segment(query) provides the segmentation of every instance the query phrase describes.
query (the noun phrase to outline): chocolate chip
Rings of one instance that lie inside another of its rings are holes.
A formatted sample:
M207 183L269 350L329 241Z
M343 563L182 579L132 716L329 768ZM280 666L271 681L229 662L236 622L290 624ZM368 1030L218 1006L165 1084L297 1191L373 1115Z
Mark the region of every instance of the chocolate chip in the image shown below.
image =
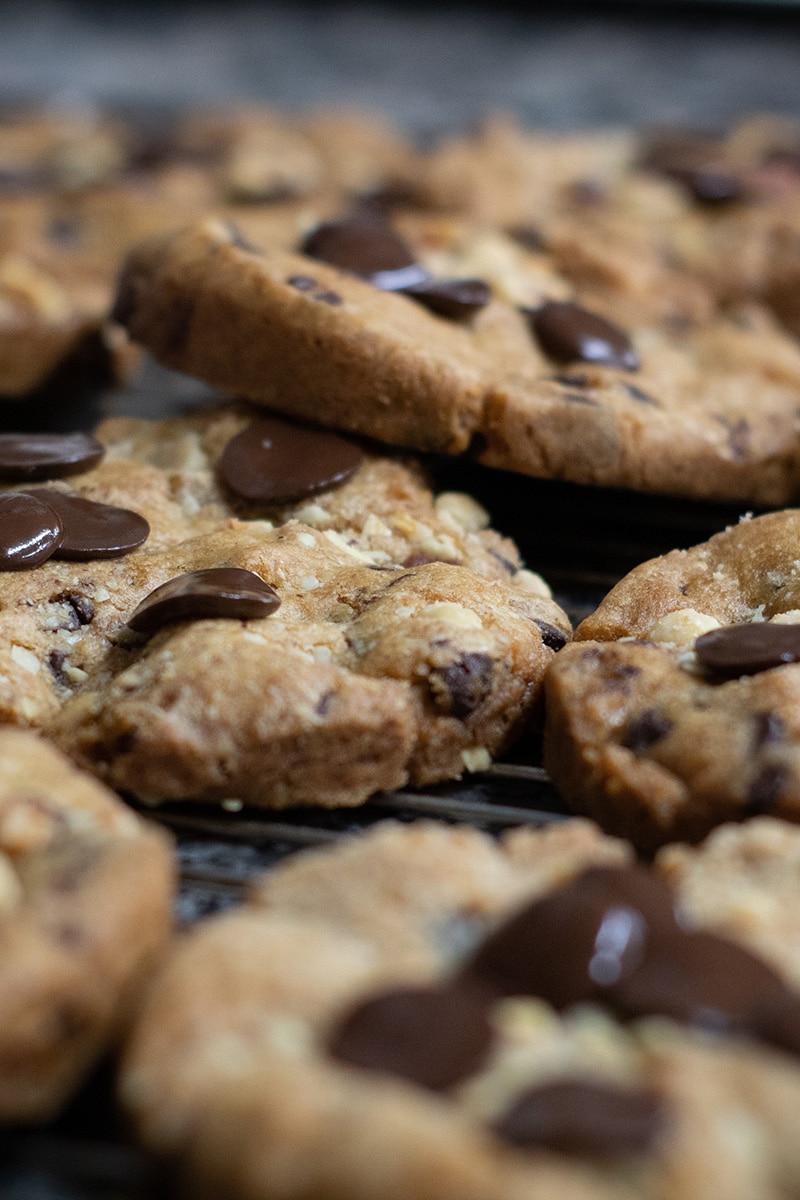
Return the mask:
M485 940L463 970L502 995L530 995L542 997L558 1009L598 997L636 970L651 939L668 934L677 928L671 893L663 882L642 867L606 868L590 868L564 888L536 900L509 918Z
M91 599L80 592L64 591L51 597L49 602L63 604L71 608L73 616L68 628L73 629L90 624L95 614L95 606Z
M429 683L437 706L459 719L464 719L477 709L490 692L495 663L489 655L478 652L468 652L444 668L432 670L429 676Z
M69 686L69 680L64 670L65 663L68 661L68 656L63 650L52 650L48 656L48 666L57 683L63 686Z
M780 716L773 712L767 711L754 714L755 731L753 740L754 748L757 749L765 745L782 741L786 734L786 727Z
M760 622L725 627L708 632L697 639L694 647L698 660L709 673L718 678L727 679L753 674L800 660L800 625Z
M749 787L746 804L746 815L751 816L771 813L780 800L782 794L791 778L791 771L784 764L772 764L763 768L754 778Z
M544 353L559 362L583 361L630 370L639 369L639 358L627 334L617 326L598 314L591 312L572 302L549 301L536 309L522 309L531 329Z
M33 481L62 477L86 471L95 466L104 456L105 448L98 440L84 433L64 434L36 433L0 433L0 479L8 481Z
M317 702L315 706L315 711L317 715L325 717L329 712L334 698L335 693L331 691L326 691Z
M325 262L369 280L379 272L394 271L417 265L414 254L403 238L392 229L388 222L371 214L361 212L338 221L321 224L307 236L302 245L301 252L312 258Z
M265 417L253 421L227 444L220 459L218 468L221 478L233 492L247 500L268 503L294 501L342 483L358 469L363 460L363 454L356 444L334 433L297 424L274 417Z
M49 504L34 495L22 492L0 492L0 571L19 570L36 567L51 557L57 548L62 535L62 526L57 514Z
M63 527L63 534L54 556L60 559L80 561L118 557L129 553L145 542L150 532L148 521L134 511L89 500L78 495L66 493L53 489L39 489L30 493L45 500L57 513Z
M680 178L695 201L703 205L716 206L727 204L744 199L745 189L742 179L730 171L720 167L708 166L687 172Z
M224 618L243 620L266 617L278 609L281 601L274 589L253 572L237 568L214 568L192 572L176 577L152 591L136 608L128 621L128 626L137 632L150 635L166 624L188 620Z
M487 1018L483 999L467 988L436 989L408 986L366 1000L345 1016L329 1040L328 1050L333 1057L352 1066L397 1076L436 1091L451 1087L475 1072L483 1065L493 1040L493 1034Z
M491 301L491 291L486 283L478 279L466 279L464 280L429 280L402 288L403 294L412 298L435 314L451 320L460 321L467 321Z
M655 1092L643 1089L632 1090L586 1080L563 1080L546 1084L525 1092L493 1126L494 1132L502 1139L520 1148L546 1148L560 1153L606 1157L643 1152L650 1149L666 1125L664 1100Z
M555 651L561 650L568 640L568 635L557 627L542 620L534 620L534 624L539 628L542 635L542 640L545 646Z
M631 720L626 729L621 744L625 747L637 752L649 749L653 745L664 738L673 729L673 721L656 709L647 709Z
M331 306L340 306L343 302L343 297L332 290L322 291L314 294L313 298L318 301L325 303Z
M627 1016L664 1015L681 1022L719 1030L746 1028L752 1013L783 985L773 969L743 947L707 931L679 931L660 935L649 947L644 959L629 976L614 986L613 997L616 1006Z
M317 281L311 277L303 275L298 275L290 277L286 280L287 284L302 292L309 291L313 291L318 285Z

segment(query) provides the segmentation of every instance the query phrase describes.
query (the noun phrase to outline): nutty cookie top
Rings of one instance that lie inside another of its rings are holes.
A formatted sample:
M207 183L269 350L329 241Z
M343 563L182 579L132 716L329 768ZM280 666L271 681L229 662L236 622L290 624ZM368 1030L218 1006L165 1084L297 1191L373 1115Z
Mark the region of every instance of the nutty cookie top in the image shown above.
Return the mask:
M408 827L388 824L332 848L301 854L264 877L244 909L207 922L182 943L154 986L128 1045L120 1078L120 1095L147 1146L176 1157L193 1192L272 1197L278 1172L285 1200L308 1193L400 1197L612 1197L639 1200L774 1195L800 1172L789 1111L800 1093L797 1047L779 1039L797 1025L798 998L778 971L743 947L733 929L741 888L749 888L751 925L764 925L771 897L769 866L781 833L752 860L749 829L728 832L729 854L710 848L706 861L717 910L704 913L692 898L692 864L664 863L675 890L666 887L661 873L630 865L630 849L577 820L541 831L517 830L495 843L481 833L420 822ZM568 971L583 1003L555 1001L553 987ZM670 980L675 970L696 1007L677 1011ZM752 1133L729 1150L733 1117ZM732 858L740 863L738 884L717 877ZM766 1031L779 996L783 1014L768 1046ZM742 1021L761 1022L758 1033L736 1037Z
M174 867L167 836L144 823L96 780L76 770L69 760L32 733L4 728L0 733L0 936L4 948L0 995L0 1122L28 1122L49 1119L66 1101L128 1021L132 1003L170 935Z
M412 255L424 273L409 283L394 254L383 273L374 266L345 271L337 249L338 268L316 259L272 247L264 252L223 222L211 221L141 246L127 262L114 310L116 318L161 361L251 400L398 444L455 454L470 452L489 464L536 475L697 496L752 498L775 504L794 494L798 472L796 390L800 376L800 354L763 311L717 314L697 282L678 277L651 255L637 271L635 252L621 252L619 271L598 240L584 239L587 251L576 256L574 236L544 260L531 252L503 265L504 238L494 236L502 256L488 276L496 294L529 293L530 301L494 299L485 281L470 277L481 253L472 254L469 234L437 221L409 220ZM459 271L454 279L434 276L436 262ZM375 218L361 219L362 229L374 242Z
M721 820L773 813L795 821L798 814L800 733L795 692L800 685L797 638L800 604L797 555L800 514L791 510L747 520L688 551L676 551L634 569L578 629L575 646L557 663L549 679L546 760L556 782L571 805L648 848L676 838L695 840Z
M535 702L546 663L569 636L569 623L538 576L521 568L515 546L488 528L488 517L476 502L458 494L433 495L416 465L368 454L346 440L229 406L166 422L110 421L97 431L107 455L96 467L55 482L17 484L7 495L56 520L42 565L0 572L4 656L0 678L1 720L38 727L114 786L149 801L184 798L233 799L270 805L358 803L377 790L442 779L480 768L522 728Z

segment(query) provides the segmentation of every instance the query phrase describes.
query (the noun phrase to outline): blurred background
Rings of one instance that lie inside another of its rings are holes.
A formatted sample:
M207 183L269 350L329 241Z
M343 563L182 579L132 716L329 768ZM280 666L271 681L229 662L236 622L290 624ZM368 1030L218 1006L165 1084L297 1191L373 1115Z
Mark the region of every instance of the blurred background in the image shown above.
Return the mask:
M715 3L557 4L367 3L143 2L86 2L13 0L0 4L0 93L7 100L33 99L70 107L132 102L158 106L214 101L260 100L297 108L333 103L377 108L421 136L445 127L466 126L489 109L509 109L528 122L559 128L583 125L666 122L723 123L751 111L799 112L800 4Z

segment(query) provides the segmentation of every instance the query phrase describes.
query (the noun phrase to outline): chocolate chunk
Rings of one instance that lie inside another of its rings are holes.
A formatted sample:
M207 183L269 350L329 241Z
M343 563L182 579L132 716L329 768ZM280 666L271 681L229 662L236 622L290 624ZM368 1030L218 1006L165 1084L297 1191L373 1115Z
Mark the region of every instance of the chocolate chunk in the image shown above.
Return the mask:
M277 610L281 601L274 589L253 572L237 568L214 568L192 572L176 577L152 591L136 608L128 621L129 628L150 635L166 624L188 620L223 618L242 620L265 617Z
M522 310L543 352L558 362L583 361L635 371L640 366L638 356L627 334L617 326L598 314L591 312L572 302L548 301L539 308Z
M760 770L753 780L748 791L746 806L746 815L751 816L771 813L780 800L782 794L791 778L791 773L788 767L783 764L771 764Z
M446 667L432 670L429 676L429 682L437 705L458 719L464 719L477 709L490 692L495 663L488 654L477 652L467 652Z
M388 222L371 214L362 212L338 221L321 224L307 236L301 247L301 252L312 258L325 262L369 280L379 272L396 271L417 265L414 254L403 238L392 229Z
M754 714L755 731L753 740L755 750L765 745L782 741L786 734L786 727L781 717L773 712L767 711Z
M530 995L542 997L558 1009L599 996L634 972L651 940L669 934L677 928L671 893L665 883L643 868L597 868L590 868L564 888L536 900L512 916L484 941L464 970L502 995Z
M741 946L708 931L678 931L658 937L649 947L644 959L628 977L619 981L613 989L613 1000L626 1016L664 1015L678 1021L719 1030L747 1028L751 1015L784 985L772 968Z
M68 655L63 650L52 650L48 656L48 666L56 682L65 687L69 686L69 679L65 671L65 665L68 661Z
M0 496L0 570L5 571L33 568L49 559L57 548L62 534L62 526L57 514L46 501L28 493L2 492Z
M60 559L81 561L119 557L128 553L144 543L150 532L149 524L142 516L133 511L89 500L78 495L66 493L53 489L38 489L30 494L43 499L56 511L63 527L63 535L54 556Z
M555 651L561 650L568 640L568 635L560 629L549 623L542 620L535 620L534 622L540 630L543 643L549 648Z
M718 678L727 679L754 674L800 660L800 625L760 622L736 625L710 631L697 639L694 647L698 660L709 673Z
M587 1080L564 1080L543 1085L522 1094L493 1127L498 1137L520 1148L546 1148L560 1153L609 1157L647 1151L665 1127L665 1105L658 1093L646 1089L630 1090Z
M329 1039L328 1052L338 1060L363 1069L395 1075L436 1091L451 1087L475 1072L483 1065L493 1040L482 997L469 989L453 987L440 990L422 987L406 987L370 998L348 1013Z
M73 631L90 624L95 615L95 606L91 599L80 592L64 591L50 597L50 602L68 606L69 612L67 619L69 624L60 627Z
M636 752L646 750L666 736L673 727L673 721L656 709L647 709L630 721L625 731L622 741L623 746Z
M311 277L303 275L298 275L290 277L286 280L287 284L302 292L309 291L313 291L318 285L317 281Z
M704 205L713 206L728 204L743 199L745 195L745 189L742 179L729 170L709 165L683 174L681 180L696 202Z
M8 481L33 481L62 477L86 471L95 466L104 456L105 448L98 440L84 433L64 434L36 433L0 433L0 479Z
M277 503L297 500L342 483L358 469L363 460L363 454L356 444L334 433L297 424L275 417L264 417L253 421L227 444L219 462L219 472L222 479L234 493L248 500L265 503Z
M491 291L486 283L478 279L466 279L464 280L429 280L402 288L403 294L412 298L435 314L451 320L460 321L467 321L491 301Z

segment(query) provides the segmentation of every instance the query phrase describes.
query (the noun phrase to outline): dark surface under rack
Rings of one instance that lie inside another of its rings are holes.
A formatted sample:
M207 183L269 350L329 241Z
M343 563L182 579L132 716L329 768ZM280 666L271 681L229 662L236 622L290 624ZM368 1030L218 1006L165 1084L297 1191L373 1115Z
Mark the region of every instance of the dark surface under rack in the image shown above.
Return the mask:
M522 824L538 826L565 818L565 809L539 762L539 746L531 738L486 772L420 792L402 791L378 795L363 807L345 810L299 809L276 811L249 809L233 812L196 804L171 804L148 812L175 835L182 876L176 914L184 927L241 901L250 879L293 852L330 842L388 818L409 821L422 817L469 824L493 833ZM740 508L587 488L556 481L530 480L459 461L428 463L437 488L468 490L488 507L495 526L516 539L528 564L546 577L575 624L588 614L618 579L638 563L673 548L693 545L739 519ZM0 1200L170 1200L174 1193L160 1168L132 1145L114 1112L112 1066L104 1064L57 1123L42 1129L21 1129L0 1134ZM208 397L206 388L148 363L136 383L124 391L76 395L66 403L62 391L56 407L44 401L34 411L30 405L7 405L0 414L4 428L90 428L104 415L167 416Z

